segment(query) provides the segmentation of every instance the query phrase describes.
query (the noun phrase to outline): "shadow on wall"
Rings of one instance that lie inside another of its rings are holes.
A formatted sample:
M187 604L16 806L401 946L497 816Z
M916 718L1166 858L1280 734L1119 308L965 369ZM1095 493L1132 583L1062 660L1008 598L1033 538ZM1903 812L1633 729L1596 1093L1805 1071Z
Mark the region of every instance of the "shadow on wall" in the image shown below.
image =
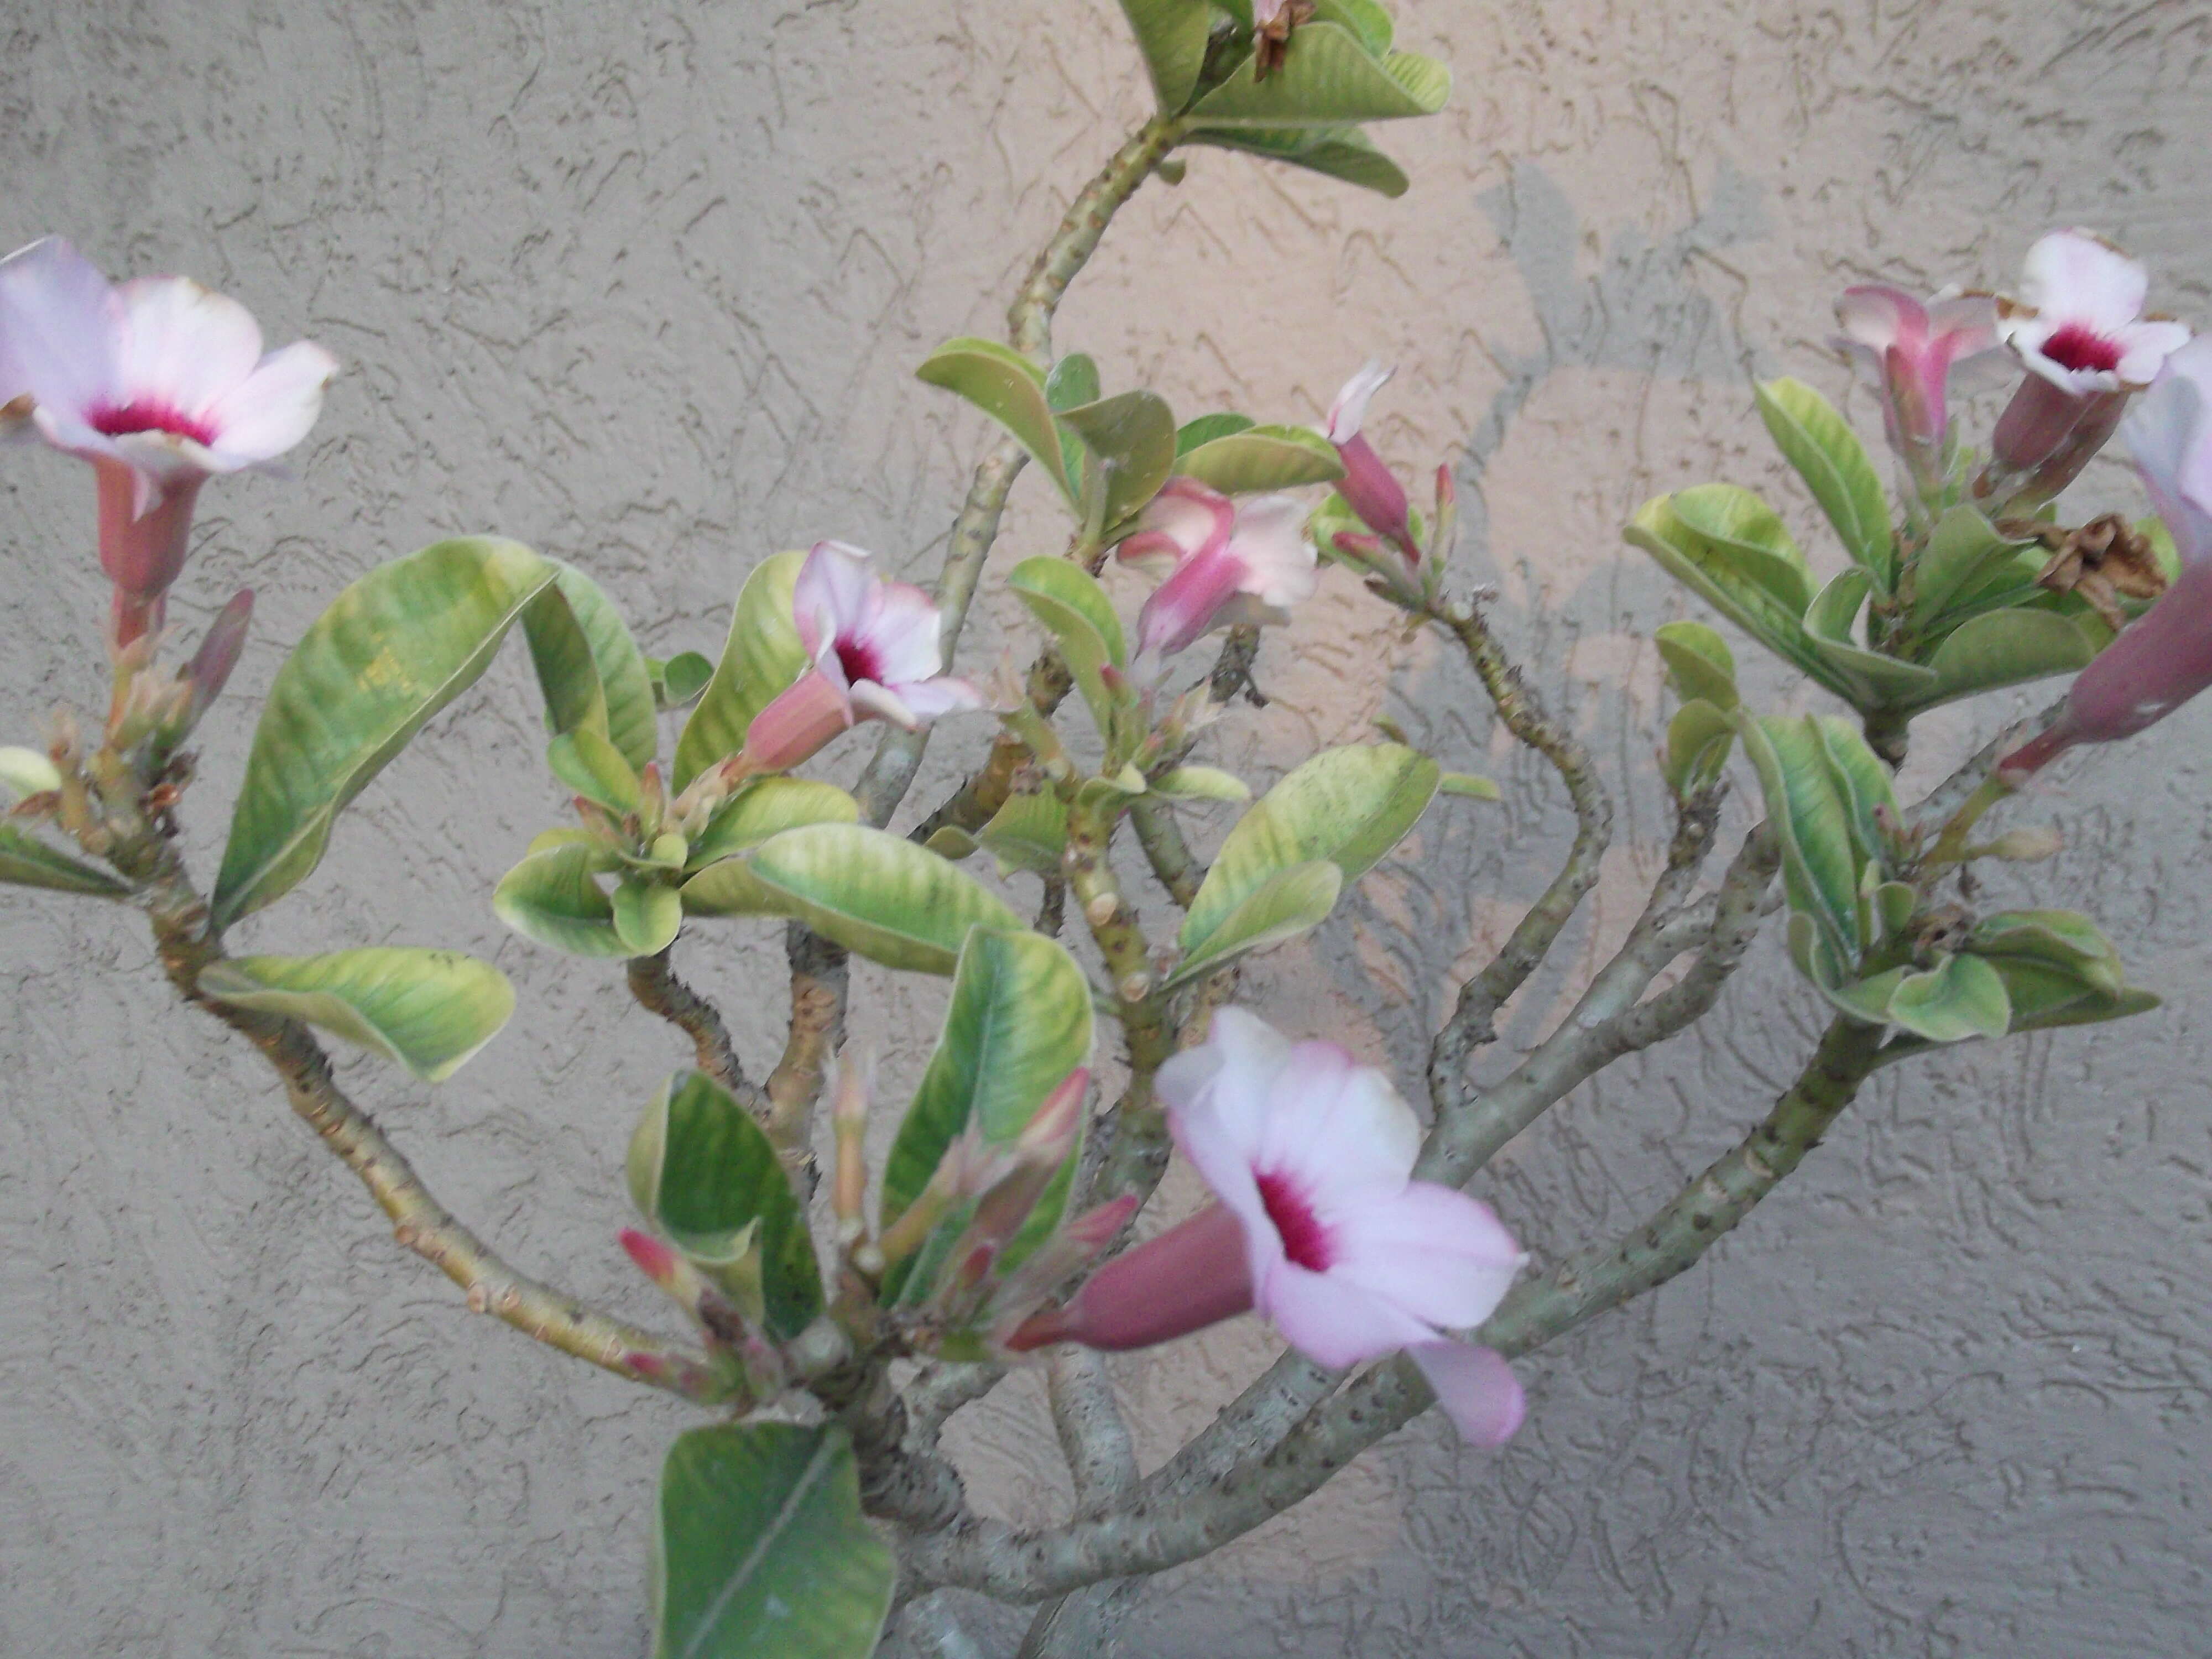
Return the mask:
M1454 473L1462 512L1455 562L1464 581L1487 582L1529 561L1531 550L1493 548L1489 475L1524 411L1555 374L1583 370L1743 391L1770 367L1743 337L1732 308L1700 283L1701 266L1740 282L1723 252L1770 234L1759 183L1723 164L1695 218L1662 237L1624 226L1600 241L1561 188L1534 161L1516 162L1506 182L1475 197L1524 286L1542 338L1534 350L1496 356L1506 379L1468 437ZM1504 834L1495 816L1468 811L1433 813L1422 829L1422 855L1395 863L1384 893L1370 882L1352 914L1397 925L1359 927L1362 940L1325 952L1336 992L1372 1010L1397 1063L1417 1066L1443 1017L1451 948L1432 927L1403 925L1411 915L1466 917L1457 949L1480 956L1496 949L1553 872L1542 848L1572 835L1573 823L1548 765L1517 746L1501 750L1491 711L1463 664L1441 650L1406 661L1392 708L1425 749L1462 757L1490 756L1505 794ZM1656 862L1672 830L1664 791L1635 751L1653 708L1634 705L1626 672L1576 675L1566 672L1578 644L1619 630L1626 612L1643 636L1680 605L1679 590L1638 555L1623 550L1585 562L1571 586L1530 580L1500 586L1486 609L1549 707L1593 740L1621 787L1616 845ZM1604 890L1574 925L1584 942L1557 953L1511 1006L1508 1042L1531 1041L1579 985L1606 929ZM1626 487L1624 476L1593 479L1605 493ZM1578 269L1578 253L1597 248L1595 270ZM1378 982L1394 1006L1374 1006Z

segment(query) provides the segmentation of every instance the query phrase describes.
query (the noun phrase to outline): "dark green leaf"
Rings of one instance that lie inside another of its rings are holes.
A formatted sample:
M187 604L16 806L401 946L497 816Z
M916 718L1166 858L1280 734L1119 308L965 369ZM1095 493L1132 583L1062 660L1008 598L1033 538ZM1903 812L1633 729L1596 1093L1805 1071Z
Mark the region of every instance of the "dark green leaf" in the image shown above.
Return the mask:
M567 842L532 852L503 877L494 891L493 909L503 923L528 939L571 954L598 958L632 955L615 929L611 902L595 878L613 860L586 842Z
M680 792L702 770L742 749L750 721L811 664L799 637L793 615L793 587L807 554L794 550L780 553L763 562L749 575L737 600L722 658L679 738L674 757L672 787Z
M1088 522L1093 493L1103 493L1103 513L1097 522L1109 530L1132 517L1155 496L1174 465L1176 427L1169 405L1154 392L1136 390L1069 409L1059 416L1063 424L1079 436L1086 452L1084 507Z
M497 1033L514 1011L515 994L506 977L489 964L453 951L404 947L374 947L304 957L252 956L217 961L201 972L197 986L201 993L227 1005L306 1021L404 1066L418 1078L434 1083L448 1078Z
M942 343L915 372L921 380L955 392L983 410L1022 443L1073 504L1076 499L1075 483L1063 451L1054 413L1046 396L1044 372L1022 354L996 341L964 336Z
M1335 450L1327 439L1306 428L1281 426L1254 427L1212 439L1178 456L1174 469L1227 495L1282 490L1335 481L1343 476L1344 467Z
M692 1429L678 1438L664 1466L655 1510L653 1585L653 1659L865 1659L874 1649L890 1607L897 1571L891 1554L861 1514L855 1462L842 1428L752 1422Z
M21 885L112 898L125 897L131 890L124 883L47 845L15 824L0 824L0 881Z
M971 926L1021 930L1021 919L956 866L900 836L857 824L815 824L777 835L749 856L751 877L775 896L781 909L850 950L892 968L939 974L951 973Z
M1340 125L1434 114L1449 96L1450 74L1443 64L1416 54L1394 52L1379 58L1370 55L1352 32L1338 24L1316 21L1296 29L1279 66L1262 82L1250 58L1192 107L1191 118L1200 127L1273 128Z
M1176 114L1188 103L1198 83L1207 49L1212 9L1206 0L1122 0L1122 8L1143 56L1161 113Z
M1792 378L1760 383L1756 392L1759 412L1778 448L1802 478L1837 532L1847 551L1884 593L1895 585L1895 553L1887 496L1863 445L1838 411L1816 390Z

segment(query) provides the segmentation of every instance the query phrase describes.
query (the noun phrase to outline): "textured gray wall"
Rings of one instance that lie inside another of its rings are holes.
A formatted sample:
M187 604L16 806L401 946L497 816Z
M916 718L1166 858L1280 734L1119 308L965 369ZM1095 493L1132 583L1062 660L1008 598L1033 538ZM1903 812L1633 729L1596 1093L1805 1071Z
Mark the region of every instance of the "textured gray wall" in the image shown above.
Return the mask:
M0 243L63 229L113 270L186 270L247 300L277 341L309 333L349 362L292 482L216 485L175 613L196 625L240 581L261 590L258 635L185 816L205 871L278 642L364 566L452 531L495 527L582 562L617 595L650 649L714 648L736 581L767 550L836 533L927 572L982 432L908 374L936 338L988 329L1026 254L1142 104L1107 0L985 0L959 7L372 0L32 7L0 15ZM1528 1364L1532 1420L1502 1455L1467 1453L1425 1421L1253 1540L1143 1591L1127 1650L1164 1656L2185 1655L2205 1650L2212 965L2203 707L2129 751L2069 768L2031 808L2069 833L2045 891L2099 914L2170 1006L2126 1026L1960 1051L1887 1073L1805 1171L1699 1272ZM1460 453L1479 550L1522 647L1629 788L1608 881L1563 968L1523 995L1505 1048L1537 1035L1628 916L1666 830L1646 762L1660 709L1648 627L1687 608L1615 535L1649 492L1726 472L1790 501L1747 410L1747 374L1788 369L1838 385L1819 350L1830 292L1851 279L2003 281L2045 224L2101 225L2153 261L2171 308L2206 316L2212 18L2203 6L2097 0L1846 4L1403 0L1401 34L1459 69L1449 113L1385 137L1417 182L1399 204L1209 152L1127 213L1064 314L1060 341L1176 402L1306 420L1370 352L1401 362L1376 431L1403 465ZM260 1066L162 996L130 915L15 893L0 898L0 1651L27 1656L631 1656L641 1650L642 1512L677 1408L469 1318L446 1283L396 1250L356 1185L292 1121ZM442 1193L519 1261L657 1318L615 1249L622 1142L674 1048L595 968L527 948L489 918L488 884L556 811L522 669L509 660L430 730L345 819L325 869L240 938L272 950L409 940L490 954L522 991L510 1030L452 1085L428 1092L363 1061L345 1073ZM1262 773L1387 711L1455 763L1498 771L1505 806L1443 805L1323 942L1270 957L1248 979L1259 1006L1410 1073L1450 965L1500 939L1559 844L1564 815L1541 771L1502 747L1465 674L1425 641L1385 679L1385 619L1336 575L1262 672L1274 705L1221 728L1220 754ZM1500 1160L1491 1194L1540 1254L1620 1228L1733 1139L1795 1064L1815 1018L1770 949L1705 1029L1587 1088ZM56 456L4 457L5 732L101 697L86 478ZM1026 1379L955 1426L981 1495L1002 1514L1048 1520L1062 1498L1036 1389ZM1261 1334L1231 1327L1121 1370L1156 1458L1266 1358ZM775 1054L780 961L773 929L731 926L682 947L761 1066ZM942 987L863 972L854 1012L895 1096L916 1073ZM1928 723L1915 780L2025 706L1995 698ZM1052 511L1025 483L999 562L1058 544ZM924 795L981 742L974 726L937 744ZM972 660L1019 639L987 616Z

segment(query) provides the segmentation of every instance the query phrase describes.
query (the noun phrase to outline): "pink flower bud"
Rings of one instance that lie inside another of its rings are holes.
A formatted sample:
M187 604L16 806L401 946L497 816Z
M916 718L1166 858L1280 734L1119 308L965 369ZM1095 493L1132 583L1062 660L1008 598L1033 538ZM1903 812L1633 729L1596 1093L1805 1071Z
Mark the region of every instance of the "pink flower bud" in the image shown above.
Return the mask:
M1346 471L1337 487L1346 503L1368 527L1398 548L1410 565L1419 565L1422 552L1413 533L1406 491L1362 434L1365 412L1371 398L1395 371L1371 360L1340 390L1329 410L1325 435L1336 448Z
M213 621L185 673L191 688L182 729L189 733L222 690L240 656L249 629L255 594L252 589L240 589Z
M1068 1304L1032 1316L1004 1344L1015 1352L1067 1340L1111 1352L1142 1348L1177 1338L1251 1310L1253 1300L1242 1224L1234 1213L1218 1203L1110 1261L1088 1279Z

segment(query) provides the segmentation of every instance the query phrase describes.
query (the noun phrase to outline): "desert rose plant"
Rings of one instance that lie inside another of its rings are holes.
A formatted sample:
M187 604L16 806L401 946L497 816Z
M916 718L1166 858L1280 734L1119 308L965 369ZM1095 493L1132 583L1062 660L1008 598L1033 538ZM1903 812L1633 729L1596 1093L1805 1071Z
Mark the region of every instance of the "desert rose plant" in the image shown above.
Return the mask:
M2086 230L2042 234L2011 295L1856 286L1837 299L1838 345L1879 401L1892 480L1822 392L1790 379L1757 386L1757 411L1835 536L1822 577L1766 502L1728 483L1692 483L1646 503L1625 533L1730 628L1818 688L1821 714L1760 713L1740 690L1729 636L1695 619L1653 630L1678 707L1650 746L1674 805L1672 846L1637 920L1556 1029L1495 1078L1471 1075L1501 1010L1550 955L1599 878L1614 788L1452 571L1456 510L1448 465L1419 507L1365 428L1391 370L1370 362L1327 409L1176 414L1053 339L1054 310L1125 202L1208 144L1395 197L1407 181L1365 129L1441 107L1447 70L1396 45L1376 0L1123 0L1158 109L1103 165L1034 259L999 338L948 340L917 373L997 422L927 591L835 538L756 559L718 654L647 659L591 573L489 535L445 541L359 574L283 656L207 886L174 812L194 774L190 741L249 642L250 592L189 642L165 626L202 489L298 445L338 364L310 343L268 352L245 307L178 276L112 283L58 236L0 262L0 404L18 434L91 463L100 561L113 587L105 719L57 714L43 743L1 749L0 878L139 908L175 993L262 1051L297 1112L359 1176L405 1247L445 1272L479 1313L699 1411L660 1471L649 1576L655 1654L686 1659L861 1659L897 1607L947 1585L1037 1608L1024 1654L1095 1650L1120 1583L1194 1559L1298 1503L1360 1451L1438 1402L1469 1443L1504 1441L1530 1410L1513 1361L1688 1267L1792 1173L1876 1070L1948 1044L2131 1015L2156 1005L2087 915L1978 906L1973 861L2046 855L2048 832L1982 824L2065 750L2129 738L2212 684L2212 349L2153 314L2145 270ZM690 1044L689 1066L640 1085L624 1172L635 1212L603 1228L672 1304L672 1337L585 1304L514 1267L440 1202L330 1069L325 1039L361 1046L434 1085L500 1030L515 996L490 964L432 947L232 956L226 934L346 848L343 809L519 633L544 696L547 766L574 810L512 854L487 902L535 946L591 959ZM1464 655L1504 726L1555 773L1577 831L1498 952L1454 987L1422 1076L1395 1079L1239 1000L1244 959L1318 927L1427 813L1485 811L1492 787L1397 738L1321 750L1263 789L1208 762L1210 726L1233 719L1268 634L1327 582L1346 582ZM1589 1078L1704 1017L1778 909L1791 957L1832 1017L1766 1118L1627 1235L1532 1263L1504 1217L1466 1191L1500 1148ZM1273 1324L1282 1357L1163 1466L1141 1473L1098 1358L1249 1316ZM1018 1365L1043 1368L1077 1504L1061 1524L1025 1530L975 1513L939 1432ZM890 1099L843 1038L850 955L944 983L942 1032L908 1099ZM1026 672L960 662L960 641L1013 485L1029 470L1065 505L1066 539L1011 564L1004 586L1035 626ZM1895 792L1916 716L1955 700L2069 674L2071 690L1918 801ZM788 969L789 1041L763 1074L672 964L678 945L756 965L780 932ZM2063 492L2116 437L2142 471L2156 516L2072 521ZM905 799L931 740L957 749L965 781L924 812ZM1170 1226L1148 1207L1172 1158L1190 1164L1211 1200ZM1966 371L2015 383L1984 445L1961 429ZM865 743L873 753L851 792L804 774L824 752ZM1757 826L1721 859L1721 801L1731 786L1756 792ZM1132 618L1097 580L1110 558L1158 580ZM1242 809L1206 858L1186 838L1188 808ZM1133 901L1137 868L1169 903Z

